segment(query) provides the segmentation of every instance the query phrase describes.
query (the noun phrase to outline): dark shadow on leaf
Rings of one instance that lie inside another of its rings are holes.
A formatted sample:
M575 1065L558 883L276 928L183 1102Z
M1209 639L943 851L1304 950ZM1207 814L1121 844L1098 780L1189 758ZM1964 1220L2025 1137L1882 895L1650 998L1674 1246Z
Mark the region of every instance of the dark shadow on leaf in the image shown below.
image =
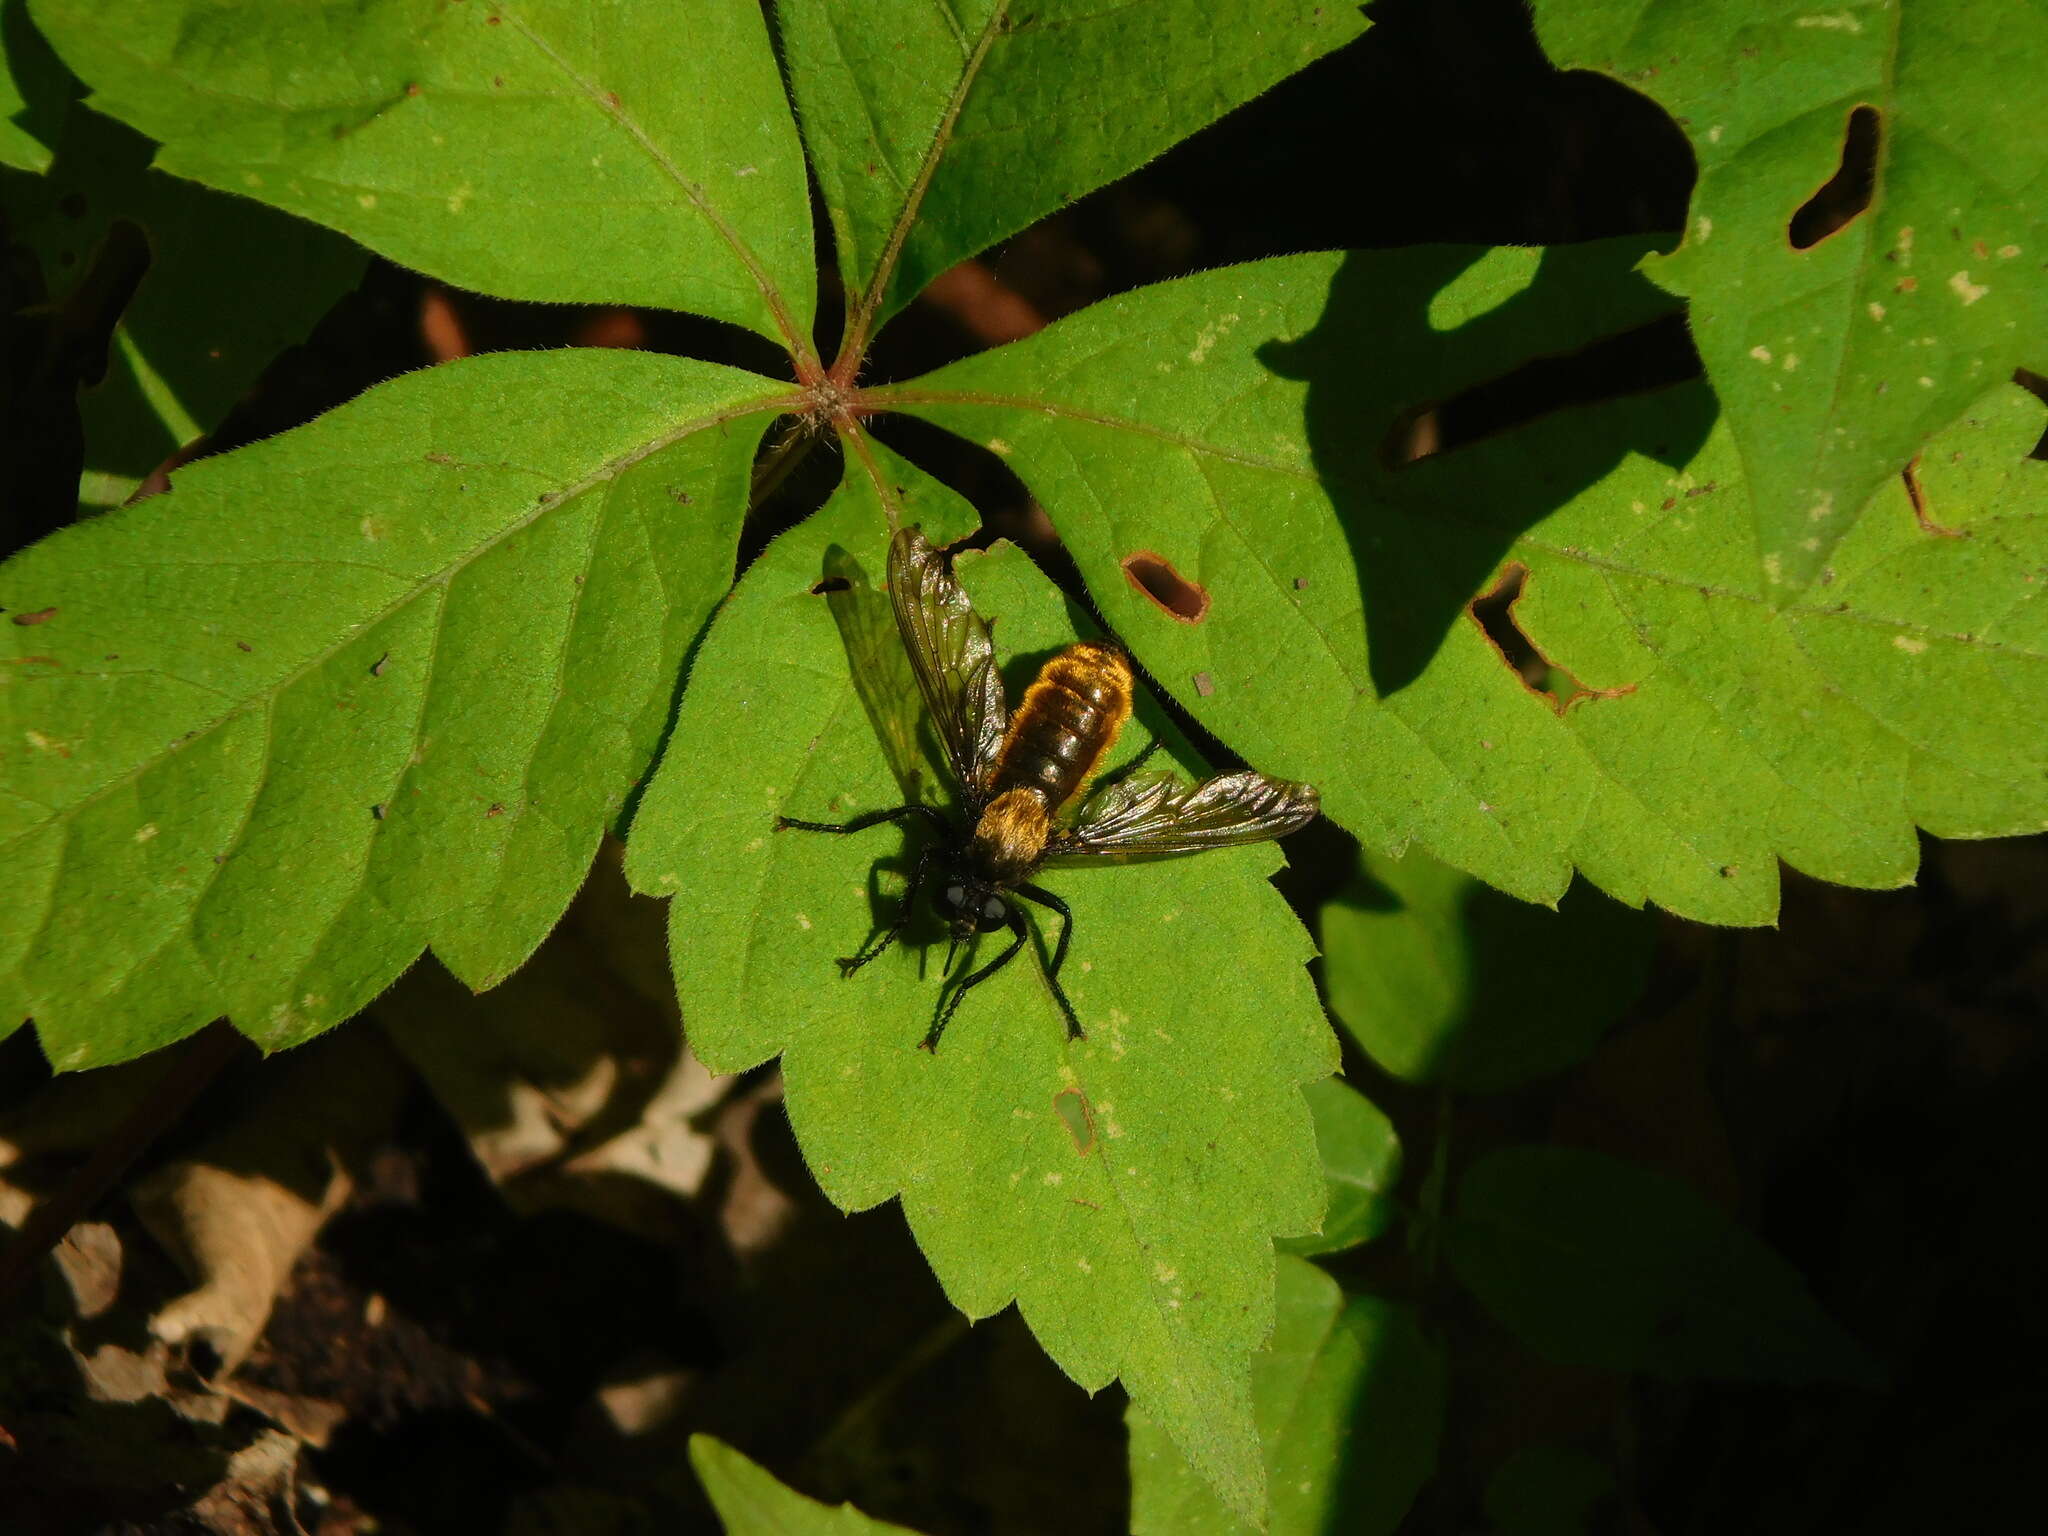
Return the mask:
M1260 358L1283 378L1307 381L1306 430L1317 474L1329 492L1356 562L1367 625L1373 685L1383 697L1415 681L1517 537L1613 471L1630 454L1644 454L1674 467L1689 461L1707 435L1715 411L1710 393L1693 386L1656 425L1638 425L1640 413L1606 413L1594 402L1655 387L1692 373L1697 365L1668 355L1614 365L1610 376L1561 390L1554 369L1526 369L1533 359L1563 359L1672 315L1677 302L1632 270L1648 243L1617 240L1548 249L1527 286L1494 307L1447 330L1431 319L1432 304L1486 253L1480 248L1437 246L1352 254L1339 269L1318 326L1299 339L1266 344ZM1382 445L1434 408L1440 421L1465 420L1466 440L1439 439L1420 462L1390 463ZM1549 431L1545 456L1535 461L1516 452L1517 427L1569 407L1570 431ZM1513 391L1493 390L1477 419L1463 399L1520 372L1523 382Z

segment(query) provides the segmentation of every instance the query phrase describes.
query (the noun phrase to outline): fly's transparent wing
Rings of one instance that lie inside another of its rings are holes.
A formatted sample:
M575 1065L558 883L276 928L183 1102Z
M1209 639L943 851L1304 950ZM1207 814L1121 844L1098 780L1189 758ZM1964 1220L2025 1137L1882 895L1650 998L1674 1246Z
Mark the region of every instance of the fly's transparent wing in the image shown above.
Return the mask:
M825 553L823 586L848 659L853 684L907 802L930 801L938 791L917 741L925 713L920 698L920 687L894 621L891 605L882 591L870 585L866 571L851 553L835 543Z
M891 543L888 565L888 590L903 643L952 768L963 789L973 796L983 791L1008 724L1008 712L988 625L975 613L946 560L915 527L900 529Z
M1075 827L1057 832L1048 847L1049 861L1066 862L1089 857L1142 857L1185 853L1276 838L1306 825L1319 814L1319 796L1314 787L1247 771L1223 775L1193 785L1168 772L1136 775L1101 792L1087 807Z

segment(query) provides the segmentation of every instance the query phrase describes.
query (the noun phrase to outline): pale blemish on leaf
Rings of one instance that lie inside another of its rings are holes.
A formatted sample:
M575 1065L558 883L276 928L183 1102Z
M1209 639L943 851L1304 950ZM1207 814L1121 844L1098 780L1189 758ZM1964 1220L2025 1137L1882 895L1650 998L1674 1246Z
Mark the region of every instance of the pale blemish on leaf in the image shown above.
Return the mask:
M1823 492L1809 510L1809 519L1816 522L1823 521L1832 515L1834 508L1833 492Z
M1886 313L1885 306L1881 303L1872 300L1867 307L1867 312L1873 321L1882 322Z
M448 213L460 215L469 199L474 195L474 188L465 182L449 195L446 205Z
M1713 227L1713 223L1710 217L1703 215L1696 220L1695 229L1695 237L1697 241L1703 243L1710 237Z
M1917 655L1925 652L1928 648L1928 642L1902 634L1894 637L1893 643L1896 648L1908 654Z
M795 915L799 928L804 931L810 931L813 927L812 920L805 914L800 912Z
M1748 355L1753 359L1767 365L1772 359L1772 354L1766 346L1760 344L1751 348Z
M999 437L988 439L986 445L988 449L999 456L1006 457L1013 451L1011 445L1005 440Z
M1800 358L1796 353L1788 353L1784 358L1781 365L1785 371L1793 371L1799 366Z
M1950 277L1947 284L1965 306L1973 304L1990 292L1988 285L1972 284L1967 271L1959 270Z
M1240 319L1240 315L1234 312L1222 316L1200 330L1194 347L1187 355L1187 361L1192 364L1201 364L1218 341L1224 338Z
M139 844L148 842L158 835L159 829L155 823L146 823L134 833L134 841Z
M1794 19L1794 26L1801 29L1816 29L1842 31L1851 34L1860 34L1862 29L1859 19L1847 13L1807 16Z

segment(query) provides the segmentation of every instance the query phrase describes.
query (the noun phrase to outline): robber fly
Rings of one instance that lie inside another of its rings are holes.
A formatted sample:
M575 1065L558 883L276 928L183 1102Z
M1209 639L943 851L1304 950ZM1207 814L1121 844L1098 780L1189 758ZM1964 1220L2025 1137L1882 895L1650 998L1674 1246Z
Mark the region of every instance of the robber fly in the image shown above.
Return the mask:
M1304 826L1320 812L1315 788L1244 771L1189 784L1170 772L1137 772L1160 744L1156 739L1125 767L1093 779L1132 712L1134 674L1127 654L1108 639L1075 641L1045 663L1013 715L1008 707L987 623L975 613L946 560L915 527L898 531L889 550L887 586L899 633L960 790L960 820L920 802L879 810L836 824L777 818L777 827L848 835L882 824L922 820L936 836L917 856L901 906L890 925L839 964L848 977L883 953L900 936L926 883L953 936L946 972L960 943L1006 927L1014 937L1002 952L942 993L922 1048L932 1051L966 994L1008 965L1026 942L1027 928L1017 897L1057 913L1062 925L1046 976L1072 1039L1085 1034L1058 978L1072 937L1068 904L1030 879L1044 865L1177 854L1274 838Z

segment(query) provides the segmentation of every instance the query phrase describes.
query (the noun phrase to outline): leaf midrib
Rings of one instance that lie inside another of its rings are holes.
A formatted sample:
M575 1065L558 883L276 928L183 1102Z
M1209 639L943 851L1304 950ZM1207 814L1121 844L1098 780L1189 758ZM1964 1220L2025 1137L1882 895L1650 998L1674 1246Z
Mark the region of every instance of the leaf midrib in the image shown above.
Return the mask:
M942 158L952 141L954 129L968 96L997 37L1003 32L1009 9L1009 0L997 0L959 75L886 240L874 273L863 290L846 327L846 338L834 370L844 368L849 378L858 366L902 252ZM961 35L957 19L948 12L956 36Z

